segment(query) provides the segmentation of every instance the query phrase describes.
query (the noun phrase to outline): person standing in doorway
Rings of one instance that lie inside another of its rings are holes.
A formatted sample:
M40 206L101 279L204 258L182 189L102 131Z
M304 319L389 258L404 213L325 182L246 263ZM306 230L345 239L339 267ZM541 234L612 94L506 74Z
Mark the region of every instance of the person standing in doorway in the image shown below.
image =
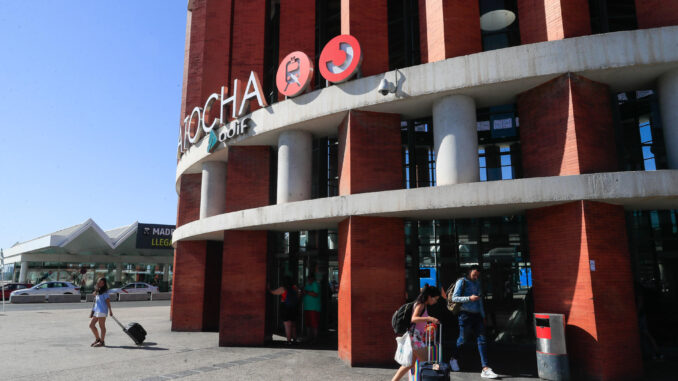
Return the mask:
M460 278L455 285L452 301L456 303L461 303L461 309L458 316L459 328L459 336L457 340L455 356L450 360L450 364L453 370L458 370L459 368L456 358L463 346L475 336L482 366L481 377L494 379L498 377L488 365L487 347L485 333L485 313L482 301L482 291L480 281L480 267L476 266L472 266L468 271L465 277Z
M105 346L106 327L105 322L107 314L113 315L111 307L106 279L102 277L97 282L95 286L95 302L90 314L91 321L89 326L95 337L95 341L90 345L94 347L100 347ZM99 333L96 327L96 322L98 322L101 333Z
M304 289L303 304L304 318L304 322L310 333L310 343L316 343L318 335L319 319L321 309L320 286L316 280L314 275L310 274L307 279L307 283Z
M299 296L299 290L290 277L285 277L283 286L280 287L274 290L268 290L272 295L281 295L281 304L282 318L285 330L287 342L287 345L290 345L297 340L296 325Z

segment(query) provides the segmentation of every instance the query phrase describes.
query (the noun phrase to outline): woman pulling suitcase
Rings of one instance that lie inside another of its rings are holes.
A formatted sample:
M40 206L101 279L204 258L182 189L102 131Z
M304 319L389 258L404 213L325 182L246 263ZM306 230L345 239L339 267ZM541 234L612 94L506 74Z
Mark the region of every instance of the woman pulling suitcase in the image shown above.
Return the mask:
M90 314L91 321L89 326L95 337L95 341L90 345L94 347L100 347L105 346L106 325L105 324L107 314L110 313L111 318L113 315L108 292L107 281L104 277L98 279L95 288L95 301ZM97 321L101 332L100 335L96 327Z
M436 304L441 295L437 288L426 285L417 298L414 305L411 322L413 326L410 330L410 335L412 344L413 354L412 365L408 366L401 366L392 379L392 381L398 381L412 369L416 360L423 361L427 361L427 345L425 339L426 323L438 324L440 322L436 318L428 315L427 307Z

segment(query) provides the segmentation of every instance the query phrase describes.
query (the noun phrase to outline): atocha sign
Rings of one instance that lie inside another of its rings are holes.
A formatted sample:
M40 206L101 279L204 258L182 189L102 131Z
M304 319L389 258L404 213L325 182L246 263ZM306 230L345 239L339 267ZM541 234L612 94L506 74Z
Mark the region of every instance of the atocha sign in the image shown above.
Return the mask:
M260 80L256 72L252 71L243 90L241 81L234 78L231 95L223 85L220 92L211 94L205 101L204 107L195 107L183 122L184 133L178 144L178 149L180 156L192 145L200 141L204 134L209 136L208 151L212 152L219 142L225 142L246 132L250 119L244 115L249 112L249 102L255 98L260 107L267 107L268 103L264 97ZM361 47L355 37L348 35L339 35L328 42L322 51L319 59L320 73L327 81L334 83L344 82L352 78L358 71L363 58ZM289 97L294 97L304 93L307 89L313 77L313 62L304 52L296 51L287 55L280 64L276 76L276 85L279 93ZM217 135L216 130L221 127L221 132Z

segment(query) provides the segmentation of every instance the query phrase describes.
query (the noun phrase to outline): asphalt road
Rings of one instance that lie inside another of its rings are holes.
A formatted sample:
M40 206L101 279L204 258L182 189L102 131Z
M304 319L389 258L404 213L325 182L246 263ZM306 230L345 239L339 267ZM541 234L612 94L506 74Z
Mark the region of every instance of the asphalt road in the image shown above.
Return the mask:
M92 304L83 301L79 303L41 303L13 304L6 302L5 305L5 309L6 313L10 313L14 311L40 311L63 310L81 309L88 310ZM150 307L153 306L170 306L171 302L168 300L159 300L157 301L144 301L122 302L112 302L112 308L115 312L116 307L125 308ZM0 303L0 313L2 313L2 306Z

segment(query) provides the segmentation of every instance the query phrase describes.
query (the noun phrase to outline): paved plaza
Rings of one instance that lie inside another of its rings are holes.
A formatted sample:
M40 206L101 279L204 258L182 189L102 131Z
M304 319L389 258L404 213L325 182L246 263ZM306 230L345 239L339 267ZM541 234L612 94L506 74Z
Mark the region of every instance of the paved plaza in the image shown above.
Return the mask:
M395 364L389 368L350 368L337 358L336 349L331 346L320 349L297 346L288 349L280 336L270 346L257 348L237 347L218 347L218 334L201 332L170 332L169 301L113 303L114 314L123 322L138 321L147 329L148 335L144 347L136 347L111 319L107 319L106 348L91 348L92 336L88 328L88 303L6 305L6 311L0 317L0 380L31 380L47 378L51 380L164 380L171 379L194 380L233 380L237 379L258 380L390 380L395 370ZM498 352L496 348L491 355L496 361L495 370L504 375L503 380L536 380L530 353L510 354ZM452 373L451 380L480 380L479 374L475 372ZM654 380L669 379L656 376L646 378Z
M148 332L146 346L136 347L111 319L107 319L106 348L91 348L92 335L88 328L88 304L58 304L7 305L5 314L0 317L0 380L32 380L46 378L53 380L160 380L171 379L194 380L233 379L268 380L390 380L395 370L395 362L392 368L350 368L338 359L334 349L309 349L302 347L286 348L280 338L268 347L253 348L217 347L218 333L188 332L170 332L169 301L113 303L113 312L122 322L139 321ZM478 373L454 373L452 380L480 379ZM519 380L528 379L519 377L506 379Z

